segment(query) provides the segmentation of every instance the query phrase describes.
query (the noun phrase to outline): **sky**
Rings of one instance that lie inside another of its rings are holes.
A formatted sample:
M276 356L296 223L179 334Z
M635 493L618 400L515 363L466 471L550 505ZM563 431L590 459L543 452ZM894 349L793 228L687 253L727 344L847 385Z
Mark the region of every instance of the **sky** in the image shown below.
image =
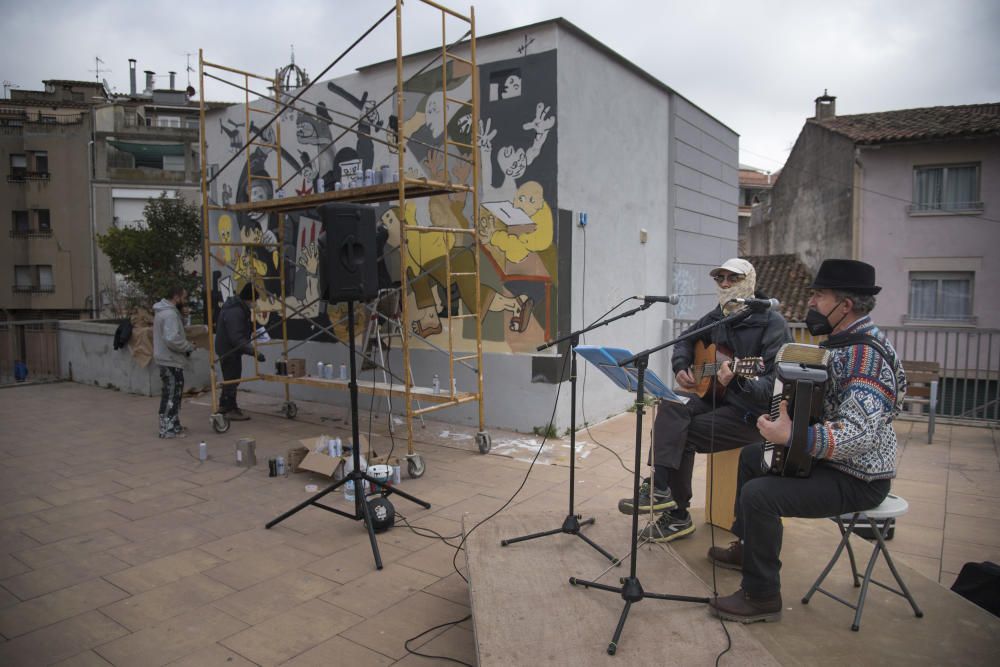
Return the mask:
M740 134L740 162L774 172L783 164L806 118L814 114L814 99L826 90L837 97L837 115L929 106L1000 102L1000 0L839 0L833 4L793 0L620 0L613 2L570 0L481 0L475 4L478 37L562 16L678 92ZM395 3L390 0L302 0L298 2L154 0L0 0L0 80L26 89L41 89L43 79L95 80L95 66L116 92L129 92L128 58L138 59L139 89L143 87L143 69L157 72L157 87L168 87L168 70L178 71L178 86L187 86L187 59L197 71L199 48L208 60L268 76L289 61L293 46L296 62L314 78ZM394 20L383 23L323 78L331 78L395 56ZM413 0L407 1L403 48L409 53L440 44L440 13ZM236 101L241 92L217 84L205 87L210 99ZM467 12L469 3L441 0L448 7ZM449 40L462 34L457 23L449 23Z

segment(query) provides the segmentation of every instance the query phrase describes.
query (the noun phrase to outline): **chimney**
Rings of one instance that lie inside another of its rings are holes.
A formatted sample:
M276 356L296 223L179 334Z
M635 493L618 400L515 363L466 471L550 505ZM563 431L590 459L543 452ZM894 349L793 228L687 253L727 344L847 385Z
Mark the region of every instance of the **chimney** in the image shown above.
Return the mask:
M129 61L130 81L130 95L135 97L136 93L136 59L131 59L130 57Z
M146 78L146 83L145 87L144 92L148 94L152 92L154 84L154 80L155 72L148 70L144 71Z
M834 118L836 114L835 104L836 96L829 96L827 90L824 88L824 94L815 99L815 119L822 120L829 118Z
M174 71L170 71L169 74L170 86L170 90L174 90L175 88L175 80L176 72Z

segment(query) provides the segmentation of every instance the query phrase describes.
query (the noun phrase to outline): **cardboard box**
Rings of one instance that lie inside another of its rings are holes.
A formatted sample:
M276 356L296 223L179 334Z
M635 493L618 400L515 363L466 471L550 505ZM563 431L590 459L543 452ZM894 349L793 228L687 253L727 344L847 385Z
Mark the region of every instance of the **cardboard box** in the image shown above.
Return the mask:
M338 469L350 458L347 454L332 458L328 453L319 451L331 439L327 434L312 438L300 440L301 445L309 451L298 465L298 469L318 473L332 478L336 476ZM367 441L364 435L360 436L362 453L367 449Z
M294 377L303 377L306 375L305 366L305 358L289 358L287 361L287 371L289 376Z

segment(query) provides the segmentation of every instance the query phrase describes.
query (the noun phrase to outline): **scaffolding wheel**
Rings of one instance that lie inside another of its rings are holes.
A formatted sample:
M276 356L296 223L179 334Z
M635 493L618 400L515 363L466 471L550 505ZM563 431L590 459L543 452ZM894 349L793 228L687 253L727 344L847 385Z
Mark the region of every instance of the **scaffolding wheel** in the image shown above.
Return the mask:
M490 433L483 431L481 431L476 434L476 441L480 454L487 454L491 449L492 443Z
M217 433L221 434L227 432L229 429L231 424L229 420L224 414L218 413L211 414L211 422L213 430Z
M297 415L297 405L293 402L289 401L284 403L282 407L282 412L287 419L295 419Z
M426 472L426 467L420 455L419 454L415 454L408 457L407 470L409 477L416 479L422 476Z

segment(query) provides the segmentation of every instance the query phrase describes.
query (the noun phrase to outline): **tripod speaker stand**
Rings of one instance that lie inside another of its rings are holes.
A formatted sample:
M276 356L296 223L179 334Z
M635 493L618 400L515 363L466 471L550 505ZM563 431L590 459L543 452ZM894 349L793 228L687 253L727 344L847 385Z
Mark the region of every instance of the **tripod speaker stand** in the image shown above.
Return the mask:
M385 495L396 494L427 509L430 504L370 476L361 470L360 452L355 332L355 300L373 298L379 294L374 252L376 240L374 214L372 208L339 204L329 204L318 209L323 220L329 277L328 292L331 302L346 301L348 313L348 335L350 378L349 382L353 446L352 451L353 469L343 478L266 524L268 529L311 505L356 521L363 520L368 531L377 570L383 568L369 506L364 491L366 481ZM355 494L354 513L349 513L323 504L318 501L347 483L353 483Z
M574 504L575 495L576 427L576 414L577 348L582 334L610 323L636 314L652 305L652 301L646 301L640 306L608 319L602 320L584 328L539 346L536 350L541 351L565 341L569 341L571 358L570 373L571 401L570 448L569 509L561 527L549 530L513 538L501 540L501 547L516 543L563 533L577 536L600 553L614 564L619 565L620 561L585 535L579 531L584 526L593 524L596 520L592 517L580 522L581 516L575 513Z
M621 586L617 587L573 577L569 579L569 584L617 593L621 596L625 603L607 651L610 656L615 654L632 604L647 598L707 604L711 600L707 597L697 597L645 592L637 576L637 557L641 452L642 426L644 408L646 373L649 355L680 342L697 336L720 325L738 321L749 316L753 311L748 308L732 314L707 326L688 332L677 338L661 345L620 360L617 365L630 374L634 373L637 381L636 394L636 424L634 458L632 526L630 545L630 575L621 579Z

